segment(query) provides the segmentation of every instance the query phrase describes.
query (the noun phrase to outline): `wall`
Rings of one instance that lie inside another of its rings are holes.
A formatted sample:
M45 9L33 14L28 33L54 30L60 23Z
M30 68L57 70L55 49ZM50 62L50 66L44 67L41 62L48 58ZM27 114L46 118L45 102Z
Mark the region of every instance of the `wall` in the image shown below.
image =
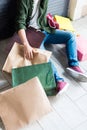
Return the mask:
M70 0L68 12L68 16L73 20L79 19L80 18L86 15L87 15L87 0Z
M49 0L48 7L48 12L49 12L54 15L57 14L63 16L67 16L68 10L69 0Z

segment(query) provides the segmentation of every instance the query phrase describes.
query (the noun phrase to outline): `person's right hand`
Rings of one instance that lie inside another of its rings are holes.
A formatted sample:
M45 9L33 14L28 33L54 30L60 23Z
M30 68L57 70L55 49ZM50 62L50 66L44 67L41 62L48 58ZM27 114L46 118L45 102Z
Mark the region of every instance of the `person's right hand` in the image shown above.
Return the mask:
M25 57L30 60L33 59L33 49L30 45L27 39L25 30L24 29L20 29L18 32L19 38L20 36L21 41L24 46L24 57Z
M29 44L29 43L25 44L24 45L24 57L25 57L30 60L33 59L33 49Z

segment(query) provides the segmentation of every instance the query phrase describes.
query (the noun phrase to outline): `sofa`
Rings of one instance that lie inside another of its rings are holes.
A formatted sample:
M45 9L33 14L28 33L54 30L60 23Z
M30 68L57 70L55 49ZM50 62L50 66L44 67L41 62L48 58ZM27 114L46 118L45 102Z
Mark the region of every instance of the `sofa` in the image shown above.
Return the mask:
M15 18L16 4L16 0L0 0L0 40L6 38L10 37L10 35L11 37L14 32L14 22Z

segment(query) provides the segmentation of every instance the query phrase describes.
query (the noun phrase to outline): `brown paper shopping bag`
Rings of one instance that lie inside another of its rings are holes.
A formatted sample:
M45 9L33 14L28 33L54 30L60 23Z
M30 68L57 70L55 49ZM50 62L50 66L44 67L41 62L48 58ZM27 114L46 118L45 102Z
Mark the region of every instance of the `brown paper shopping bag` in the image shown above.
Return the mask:
M49 112L51 112L52 108L48 99L38 78L36 77L32 78L34 79L29 80L26 82L16 87L5 91L1 93L0 94L0 116L5 126L6 130L19 130L19 129L24 127L30 123L41 118L43 116Z
M2 69L2 70L7 72L10 73L11 73L12 68L16 68L25 66L35 64L43 63L48 62L51 55L51 52L46 50L42 50L40 49L34 48L34 58L32 60L28 60L25 58L24 57L24 49L23 45L21 45L15 42L11 50L8 55L4 65Z

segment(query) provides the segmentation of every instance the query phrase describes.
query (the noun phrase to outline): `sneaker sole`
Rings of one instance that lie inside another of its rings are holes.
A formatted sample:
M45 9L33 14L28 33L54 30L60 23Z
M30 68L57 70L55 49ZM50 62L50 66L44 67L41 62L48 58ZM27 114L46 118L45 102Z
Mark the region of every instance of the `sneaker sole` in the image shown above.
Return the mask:
M69 85L68 82L65 87L57 93L60 94L60 95L66 91Z
M80 73L75 71L70 68L66 68L66 69L69 74L69 75L78 80L82 82L87 82L87 75Z

